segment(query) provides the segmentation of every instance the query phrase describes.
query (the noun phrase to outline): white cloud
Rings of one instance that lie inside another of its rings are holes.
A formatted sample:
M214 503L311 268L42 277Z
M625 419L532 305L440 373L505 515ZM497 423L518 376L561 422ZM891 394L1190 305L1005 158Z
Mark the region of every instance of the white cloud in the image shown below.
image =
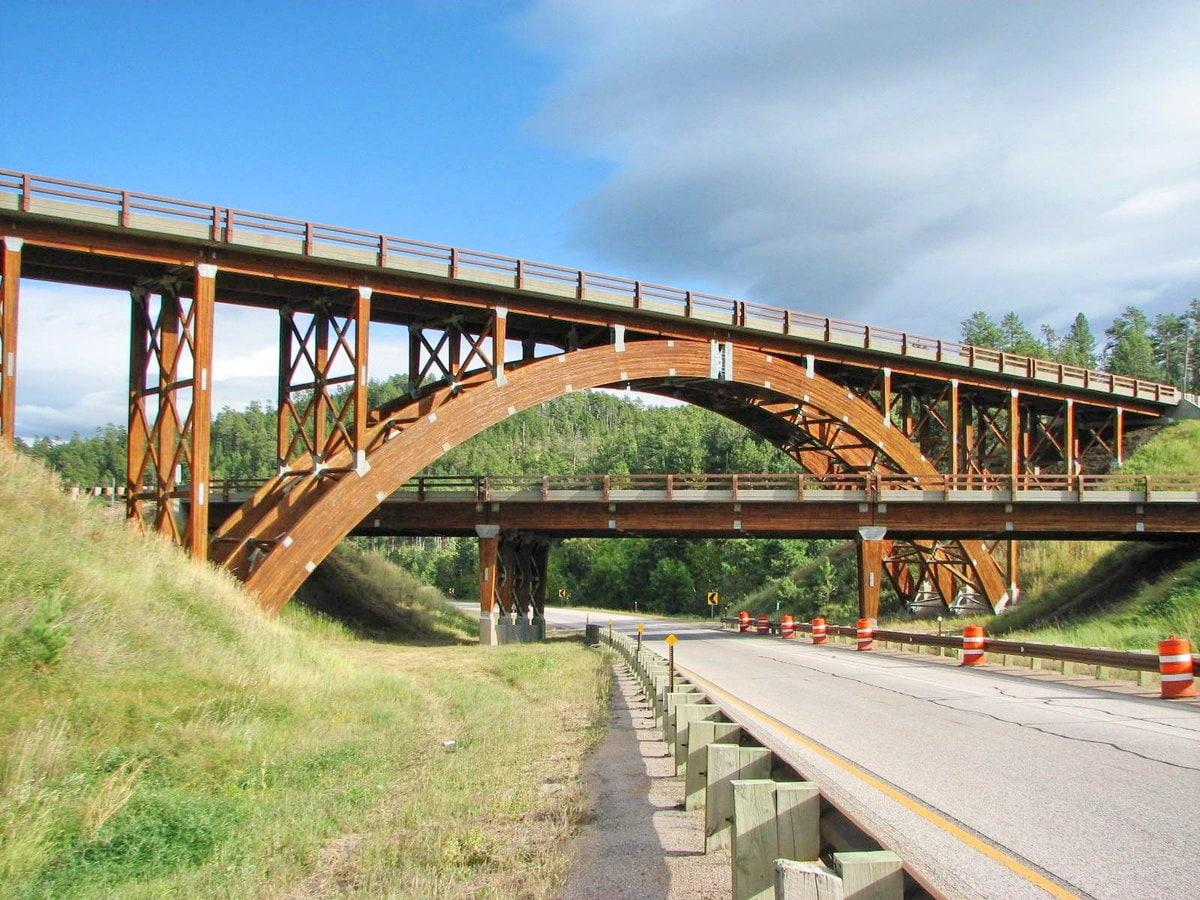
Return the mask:
M1196 4L947 2L796 3L791 0L734 4L713 0L652 4L543 0L520 23L540 48L561 58L566 73L532 125L543 139L618 162L616 174L573 212L575 241L637 277L712 288L752 299L950 337L971 309L1016 310L1032 322L1066 323L1079 309L1101 320L1126 303L1181 303L1200 278L1195 256L1200 220L1192 211L1200 168L1200 59L1194 52L1200 9Z

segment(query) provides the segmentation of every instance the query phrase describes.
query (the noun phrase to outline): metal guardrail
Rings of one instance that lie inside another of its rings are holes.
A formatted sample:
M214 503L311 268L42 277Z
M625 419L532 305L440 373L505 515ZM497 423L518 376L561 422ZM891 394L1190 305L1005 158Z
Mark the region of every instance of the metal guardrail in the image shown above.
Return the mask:
M1184 394L1173 386L954 341L625 278L471 250L207 204L0 169L0 208L57 218L68 218L144 231L177 234L208 241L416 272L424 275L494 285L525 292L607 304L887 354L908 357L1171 405L1179 404Z
M1068 645L1057 645L1001 639L985 636L983 640L985 653L1067 662L1093 666L1143 672L1159 672L1159 656L1154 653L1085 648ZM879 629L874 629L874 640L917 646L935 647L962 650L962 634L952 633L939 635ZM857 639L857 627L826 625L826 635L843 637L853 640ZM811 623L796 621L794 627L797 633L812 633ZM721 617L722 625L739 625L740 619L735 616ZM781 621L769 619L770 634L779 634ZM1200 669L1200 654L1193 654L1193 666ZM751 618L751 633L756 633L757 618Z

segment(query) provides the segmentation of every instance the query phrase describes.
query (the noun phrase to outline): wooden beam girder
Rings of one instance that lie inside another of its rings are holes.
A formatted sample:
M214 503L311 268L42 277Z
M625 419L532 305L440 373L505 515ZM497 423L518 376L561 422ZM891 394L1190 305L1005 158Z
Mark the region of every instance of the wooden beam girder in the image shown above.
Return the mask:
M10 236L0 237L0 445L11 448L15 445L16 374L18 330L18 312L22 263L22 239Z

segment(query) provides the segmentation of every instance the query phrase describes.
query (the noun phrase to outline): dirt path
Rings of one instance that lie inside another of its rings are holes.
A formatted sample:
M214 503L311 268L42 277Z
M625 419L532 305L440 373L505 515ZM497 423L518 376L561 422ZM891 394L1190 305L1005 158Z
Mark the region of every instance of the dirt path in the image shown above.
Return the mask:
M730 897L732 891L730 861L727 851L704 856L704 812L684 812L684 780L674 776L674 764L654 722L652 713L637 684L622 667L614 666L616 685L608 734L584 767L592 803L592 820L577 837L572 868L562 896L568 900L609 900L613 898L673 898L703 900Z

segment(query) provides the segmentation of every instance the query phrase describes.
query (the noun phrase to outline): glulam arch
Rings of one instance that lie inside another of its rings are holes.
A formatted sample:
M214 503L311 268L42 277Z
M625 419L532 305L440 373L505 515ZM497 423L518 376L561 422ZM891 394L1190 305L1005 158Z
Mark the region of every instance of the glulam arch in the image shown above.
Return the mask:
M653 340L579 350L527 362L496 379L484 372L459 384L439 386L399 409L390 408L371 417L365 458L355 459L345 450L304 476L282 475L265 484L213 537L212 558L242 578L267 611L280 610L318 563L387 496L447 451L509 416L574 391L633 383L665 385L722 380L714 377L710 344L675 340ZM881 411L842 387L786 359L740 347L734 350L732 372L726 382L768 399L791 398L840 421L865 454L867 447L894 471L915 474L937 474L933 465L896 429L888 427ZM989 596L1002 581L994 562L978 542L963 542Z

